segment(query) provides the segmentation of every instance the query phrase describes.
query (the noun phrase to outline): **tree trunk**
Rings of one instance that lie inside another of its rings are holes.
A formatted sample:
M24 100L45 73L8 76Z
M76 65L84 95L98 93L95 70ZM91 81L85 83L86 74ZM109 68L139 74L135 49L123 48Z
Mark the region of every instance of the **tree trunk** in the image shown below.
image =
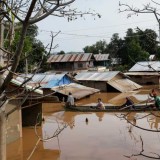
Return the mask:
M2 109L3 108L5 107L2 107L1 109L0 107L0 160L6 160L6 120L5 111Z
M6 101L3 105L3 99L2 101L3 94L1 94L0 105L0 160L6 160L6 122L5 109L6 103L9 101ZM3 74L0 74L0 88L3 83L4 79L4 78Z
M0 44L0 48L3 48L4 38L4 27L3 20L0 20ZM3 52L4 51L0 50L0 66L4 66L4 61ZM2 18L0 15L0 19ZM1 4L0 7L2 7Z

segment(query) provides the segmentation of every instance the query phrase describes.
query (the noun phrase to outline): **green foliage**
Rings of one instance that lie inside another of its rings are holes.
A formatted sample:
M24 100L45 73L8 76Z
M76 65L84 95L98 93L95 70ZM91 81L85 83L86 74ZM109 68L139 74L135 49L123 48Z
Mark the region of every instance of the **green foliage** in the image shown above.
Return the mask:
M104 54L105 53L106 55L108 46L105 40L102 41L102 40L99 41L95 43L97 44L93 44L92 46L87 46L84 48L83 49L85 53L90 53L97 54L101 53Z
M61 51L57 53L58 55L65 54L65 52L63 51Z
M152 54L154 54L158 56L160 60L160 49L156 40L157 39L157 35L154 30L148 29L147 29L143 31L138 28L134 31L133 29L129 28L126 33L126 35L122 41L121 37L120 39L118 33L113 34L109 44L107 44L105 40L96 42L96 44L90 46L86 46L84 49L84 52L90 52L88 53L98 54L100 50L102 54L103 53L109 53L111 58L116 58L120 59L121 63L121 65L119 66L114 66L114 70L117 69L121 71L122 70L126 70L133 66L136 62L141 61L146 61L149 59L149 55Z
M38 27L35 25L30 25L32 26L28 26L30 27L28 28L26 36L28 36L33 39L38 35Z
M26 63L26 59L28 63L28 69L30 72L37 68L38 65L41 61L42 59L42 68L46 68L47 64L46 65L47 58L47 54L43 45L41 41L37 40L36 37L38 34L38 28L36 25L32 25L28 27L27 33L24 41L24 45L21 57L19 64L17 68L17 72L25 72ZM9 39L10 38L6 39L5 44L4 43L6 49L10 48L11 53L12 52L16 52L15 51L17 47L18 42L20 38L20 29L19 29L15 31L14 38L11 44L10 43ZM6 30L5 32L7 32Z
M145 29L147 30L143 31L138 28L137 31L138 36L139 34L139 41L140 45L142 48L144 50L151 54L156 54L158 46L158 44L156 40L157 38L157 36L156 32L150 29Z
M110 42L108 45L108 51L110 55L110 57L114 58L117 57L117 53L121 46L123 42L121 38L120 40L118 33L114 33L116 34L113 34Z
M28 36L27 35L24 41L23 53L28 52L30 52L32 49L32 45L31 41L32 39ZM20 37L20 33L18 30L16 33L15 31L15 36L13 41L11 45L12 50L15 51L17 47L18 42ZM22 55L23 57L24 59L24 54Z
M128 69L128 65L116 65L118 66L114 66L112 70L117 71L126 72Z
M160 47L158 47L156 57L157 60L160 60Z
M10 50L8 51L14 52L18 46L17 46L20 36L20 32L18 29L15 33L14 38L11 44L9 39L7 39L5 40L4 45L5 49ZM24 41L23 53L31 51L32 47L31 39L32 41L31 37L27 36L26 37Z
M148 60L149 56L149 53L143 50L142 49L142 48L139 43L136 39L129 39L129 41L125 41L123 47L118 51L118 55L120 59L121 58L122 65L126 65L127 63L128 69L133 66L136 62L140 61L144 61Z

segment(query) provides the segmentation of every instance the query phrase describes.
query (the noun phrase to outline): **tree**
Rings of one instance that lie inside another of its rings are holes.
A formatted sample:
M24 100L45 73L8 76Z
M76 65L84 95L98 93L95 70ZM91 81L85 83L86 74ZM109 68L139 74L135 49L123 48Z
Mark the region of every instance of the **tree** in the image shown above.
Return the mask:
M40 40L37 40L36 37L38 34L38 27L35 25L31 25L27 31L26 36L24 43L23 51L21 56L19 64L16 71L22 73L24 73L26 68L26 59L27 61L28 72L29 70L30 72L34 70L39 62L40 59L42 59L42 56L46 61L47 51L46 53L45 48ZM14 39L13 39L11 44L10 45L10 49L13 53L16 50L18 41L19 41L20 35L19 29L18 28L15 32ZM5 40L4 44L4 48L7 49L9 45L10 41L6 36ZM5 35L7 35L8 31L6 28L5 33ZM44 60L43 62L43 68L44 66ZM44 71L46 70L45 68ZM31 55L33 56L30 56Z
M94 45L84 47L84 49L83 49L85 53L89 53L98 54L100 53L105 54L107 53L107 44L105 40L102 41L102 40L99 41L95 43L97 44L92 44Z
M61 51L57 53L58 55L65 54L65 52L63 51Z
M142 48L144 50L150 54L156 54L157 52L158 44L156 40L157 39L157 35L155 31L150 29L147 29L143 31L141 29L137 28L137 33L136 31L138 38L139 36L139 41L140 45Z
M128 69L133 66L136 62L140 61L147 60L149 56L149 53L142 49L141 45L140 45L138 36L134 33L132 29L128 29L126 36L124 38L123 44L119 50L118 51L118 57L121 59L122 65L126 65L127 63L127 67Z
M25 40L27 40L27 31L29 30L29 26L30 26L40 21L41 21L51 15L61 17L67 17L69 21L77 18L77 16L82 16L85 14L89 14L94 15L100 17L100 15L96 13L87 12L83 13L84 12L78 12L77 9L71 8L71 4L76 0L65 0L67 1L59 0L41 0L43 1L35 0L1 0L0 3L0 13L1 23L2 25L2 21L6 22L6 27L8 27L10 32L9 44L12 45L13 40L16 35L14 32L16 28L19 28L19 36L17 44L14 52L10 51L10 47L9 45L6 51L3 47L4 46L0 46L0 50L2 50L4 54L10 55L12 62L11 64L7 64L7 65L2 68L1 67L1 71L6 69L7 68L9 71L4 80L4 82L1 82L0 91L1 96L0 117L0 158L1 160L5 160L6 158L6 140L5 142L6 137L5 132L6 134L6 114L9 115L3 111L5 111L6 104L8 100L4 90L6 90L8 85L16 72L18 66L23 52L25 44Z
M117 57L117 53L121 46L123 42L121 38L120 39L118 33L114 33L116 34L113 34L110 42L108 45L108 53L111 55L109 56L114 58Z
M159 57L159 46L158 48L157 44L160 43L160 17L159 8L157 7L160 7L160 3L157 2L153 0L151 0L151 3L145 4L144 4L142 9L128 5L129 4L123 4L119 3L119 7L124 7L124 9L119 11L122 12L129 12L128 17L131 17L132 15L145 14L153 14L155 18L158 23L159 27L159 39L157 42L156 39L156 34L152 32L152 33L148 30L146 30L145 35L145 40L147 40L147 41L143 41L140 37L141 41L140 42L143 48L144 48L152 54L152 51L154 50L150 50L149 47L154 48L154 46L157 47L157 53ZM144 153L143 143L144 145L142 138L140 137L141 142L142 146L142 147L141 151L137 154L133 154L130 156L126 156L129 158L131 158L135 156L142 156L146 158L155 159L160 159L160 155L157 153L151 153L154 155L150 156L149 154ZM136 127L140 129L142 129L146 131L153 132L160 132L159 129L153 130L149 130L145 128L141 127L137 125L132 124L131 122L127 120L127 122ZM160 116L153 113L149 113L151 115L155 115L153 116L158 117ZM151 33L151 36L148 35L148 31ZM146 46L147 43L149 43L149 46ZM141 31L138 33L140 34L143 32ZM126 116L124 116L124 119L126 119ZM154 7L151 5L155 5ZM147 42L148 40L150 42ZM142 37L144 37L143 35ZM146 115L145 117L147 117ZM141 117L140 119L142 119ZM146 38L147 36L147 39ZM136 118L135 119L136 121Z
M157 7L160 7L160 3L157 2L153 0L149 0L151 1L151 3L145 4L143 4L143 8L140 8L142 9L133 6L127 5L129 4L124 4L119 2L119 6L122 8L118 10L120 11L118 12L129 12L128 16L127 16L128 18L134 15L143 14L153 14L155 18L158 23L159 27L159 43L160 41L160 19L159 8ZM154 5L156 6L153 6ZM123 8L125 9L122 9Z

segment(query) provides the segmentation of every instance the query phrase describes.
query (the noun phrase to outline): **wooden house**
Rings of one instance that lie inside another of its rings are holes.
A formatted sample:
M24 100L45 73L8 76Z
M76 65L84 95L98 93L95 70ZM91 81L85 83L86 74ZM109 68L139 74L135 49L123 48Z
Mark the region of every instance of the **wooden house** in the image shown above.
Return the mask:
M135 82L143 85L147 85L158 84L160 83L160 61L141 61L143 62L138 62L128 71L130 72L124 73L128 76Z
M50 66L51 70L58 71L72 71L81 70L85 70L89 68L94 66L93 62L95 59L92 53L81 53L79 54L67 54L55 55L51 55L47 61L47 62Z
M109 54L94 54L95 61L94 62L94 67L102 66L108 68L110 64Z
M74 78L82 84L86 86L98 89L101 91L114 92L124 92L136 90L143 87L130 80L122 73L118 71L113 71L97 72L91 71L89 72L84 72L78 73Z

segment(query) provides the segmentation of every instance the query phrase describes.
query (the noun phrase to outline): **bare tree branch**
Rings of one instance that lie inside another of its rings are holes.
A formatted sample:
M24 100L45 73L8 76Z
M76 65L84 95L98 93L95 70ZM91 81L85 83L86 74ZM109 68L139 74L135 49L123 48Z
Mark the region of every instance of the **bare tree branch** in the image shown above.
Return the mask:
M30 159L34 153L40 141L45 142L46 142L56 137L58 137L58 136L64 129L68 127L68 125L67 124L63 124L62 127L60 126L57 120L56 121L58 125L58 128L57 129L53 134L52 136L47 138L42 138L39 134L38 136L37 127L39 124L40 122L41 124L41 121L37 122L35 126L34 127L35 133L38 139L32 151L28 157L27 160L31 160ZM38 118L39 114L38 116L37 114L37 120Z
M141 145L141 149L140 153L134 154L133 154L129 156L123 155L127 158L130 158L138 156L141 156L152 159L160 159L160 155L155 153L151 153L153 154L157 156L158 157L152 156L151 156L144 154L144 145L142 137L140 135Z

